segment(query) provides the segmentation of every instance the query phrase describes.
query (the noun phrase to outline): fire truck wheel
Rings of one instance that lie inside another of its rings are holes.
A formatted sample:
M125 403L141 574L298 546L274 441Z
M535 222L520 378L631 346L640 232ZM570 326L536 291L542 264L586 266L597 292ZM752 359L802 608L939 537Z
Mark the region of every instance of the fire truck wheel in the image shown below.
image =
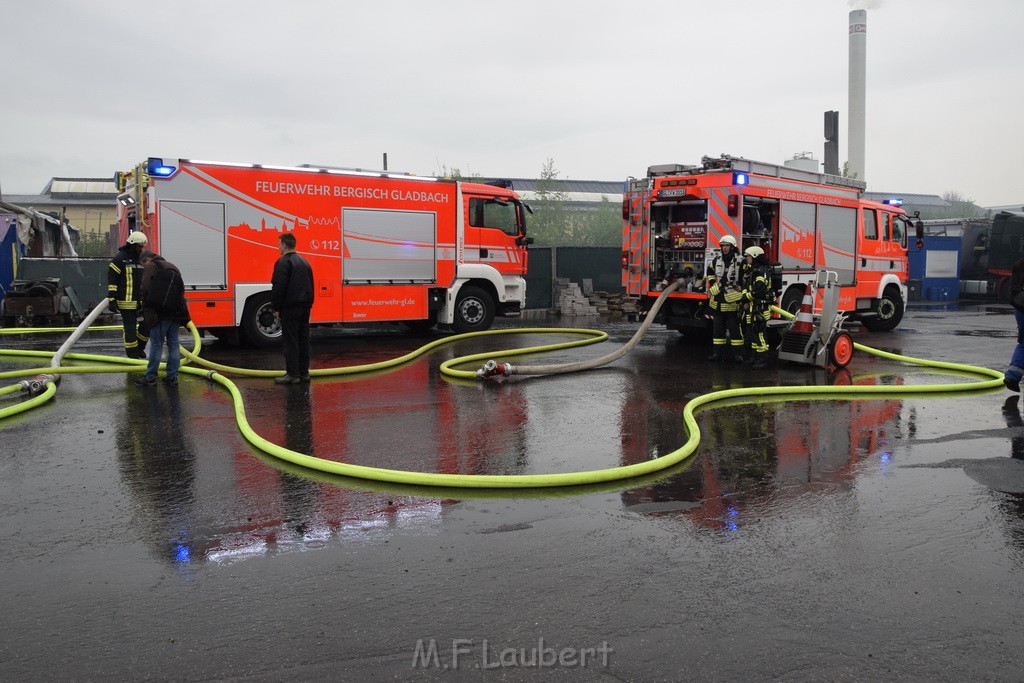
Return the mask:
M263 292L252 297L247 301L243 315L241 327L247 342L259 348L269 348L280 345L282 341L280 321L273 313L271 306L271 292Z
M454 320L451 328L457 333L464 333L482 331L489 329L493 321L495 313L493 300L485 291L477 287L467 286L460 289L456 302Z
M837 368L845 368L849 363L852 358L854 351L854 343L850 334L846 332L838 332L833 337L829 344L829 361Z
M874 309L877 314L876 316L864 318L862 322L867 329L874 332L883 331L892 331L900 322L904 313L904 302L896 289L890 287L885 289L882 296L876 303Z

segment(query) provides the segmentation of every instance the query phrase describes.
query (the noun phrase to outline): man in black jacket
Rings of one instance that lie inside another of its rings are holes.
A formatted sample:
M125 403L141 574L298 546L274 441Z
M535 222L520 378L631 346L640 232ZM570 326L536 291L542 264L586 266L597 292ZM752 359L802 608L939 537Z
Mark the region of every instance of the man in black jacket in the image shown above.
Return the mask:
M281 323L286 370L285 376L275 378L275 384L292 384L309 380L309 360L310 354L309 331L310 312L314 297L313 273L310 264L296 252L296 237L290 233L283 233L279 239L280 257L275 264L272 279L271 306Z
M1009 366L1004 374L1004 385L1011 391L1020 392L1020 383L1024 377L1024 258L1016 262L1011 271L1010 292L1010 302L1013 308L1017 329L1017 344L1012 355Z

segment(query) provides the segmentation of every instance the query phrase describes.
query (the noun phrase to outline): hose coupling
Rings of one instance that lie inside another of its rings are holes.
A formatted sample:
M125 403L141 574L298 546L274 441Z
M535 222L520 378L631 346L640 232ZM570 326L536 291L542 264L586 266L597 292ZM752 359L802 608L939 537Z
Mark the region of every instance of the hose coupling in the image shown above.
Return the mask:
M513 371L513 366L509 363L498 363L493 360L489 360L477 371L476 375L478 379L482 379L495 376L510 376Z
M46 386L51 380L51 376L45 375L39 375L31 379L24 380L20 382L23 391L27 391L30 396L36 396L40 394L45 390Z

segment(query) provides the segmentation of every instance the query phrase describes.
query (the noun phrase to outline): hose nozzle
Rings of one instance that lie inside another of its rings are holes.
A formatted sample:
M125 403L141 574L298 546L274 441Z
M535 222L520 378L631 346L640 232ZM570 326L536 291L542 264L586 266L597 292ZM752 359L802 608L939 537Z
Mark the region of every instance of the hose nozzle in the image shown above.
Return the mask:
M476 375L478 379L482 379L495 376L508 376L512 374L513 370L513 366L509 363L498 363L494 360L489 360L477 371Z

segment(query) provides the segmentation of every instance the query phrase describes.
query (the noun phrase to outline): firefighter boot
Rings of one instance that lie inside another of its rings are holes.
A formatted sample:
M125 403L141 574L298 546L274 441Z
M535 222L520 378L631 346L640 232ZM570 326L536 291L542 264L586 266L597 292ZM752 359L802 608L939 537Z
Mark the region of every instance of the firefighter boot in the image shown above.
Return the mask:
M767 367L767 352L758 352L754 354L753 361L751 368L755 370L759 370Z

